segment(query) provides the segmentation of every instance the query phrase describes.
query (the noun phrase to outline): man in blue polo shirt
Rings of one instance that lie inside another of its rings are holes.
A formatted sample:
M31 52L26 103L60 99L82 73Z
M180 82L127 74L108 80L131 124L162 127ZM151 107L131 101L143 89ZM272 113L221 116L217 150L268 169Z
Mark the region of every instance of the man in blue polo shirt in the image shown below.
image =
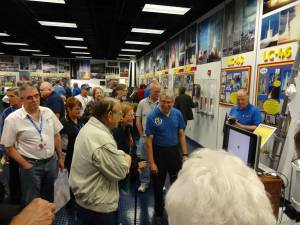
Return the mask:
M235 118L234 123L235 126L248 131L254 131L258 125L262 122L261 114L257 107L249 103L249 98L246 91L247 90L241 89L237 92L237 102L238 104L232 107L230 113L230 117Z
M175 181L178 173L182 165L182 161L186 160L187 156L187 149L184 131L185 125L183 117L180 111L174 108L173 109L174 99L173 92L169 90L164 90L160 95L159 106L149 113L147 118L145 134L146 134L146 144L148 160L151 174L152 174L154 189L155 211L154 222L158 225L162 224L162 220L164 208L163 199L163 188L168 171L171 183ZM178 146L179 142L181 146L182 158Z

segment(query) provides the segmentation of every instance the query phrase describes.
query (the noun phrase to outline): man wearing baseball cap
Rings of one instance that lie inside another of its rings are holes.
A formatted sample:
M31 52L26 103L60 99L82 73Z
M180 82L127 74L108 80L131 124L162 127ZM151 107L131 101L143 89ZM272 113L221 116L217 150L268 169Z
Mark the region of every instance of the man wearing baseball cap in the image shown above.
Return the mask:
M87 105L92 99L92 97L90 96L88 96L89 91L91 87L89 84L85 83L81 85L81 92L80 94L75 96L80 102L81 102L82 106L80 114L80 116L82 116Z

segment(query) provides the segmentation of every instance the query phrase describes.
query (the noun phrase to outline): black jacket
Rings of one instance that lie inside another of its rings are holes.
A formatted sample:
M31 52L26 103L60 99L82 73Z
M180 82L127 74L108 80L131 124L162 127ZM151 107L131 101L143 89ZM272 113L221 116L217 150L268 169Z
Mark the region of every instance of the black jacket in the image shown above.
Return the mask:
M185 94L180 94L182 95L177 96L175 100L174 107L181 111L182 115L183 115L184 121L191 120L193 120L193 115L192 108L196 107L195 106L193 102L191 97L190 96Z

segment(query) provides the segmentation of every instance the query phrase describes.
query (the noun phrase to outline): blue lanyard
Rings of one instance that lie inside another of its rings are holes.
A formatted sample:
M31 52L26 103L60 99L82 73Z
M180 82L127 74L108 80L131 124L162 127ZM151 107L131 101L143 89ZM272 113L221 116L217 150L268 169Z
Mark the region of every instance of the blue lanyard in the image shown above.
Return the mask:
M43 118L41 114L41 120L40 129L32 119L31 116L27 115L28 120L30 121L39 134L41 139L41 142L43 142L42 134L43 126Z
M80 130L83 126L83 124L78 124L74 126L77 131L78 134Z

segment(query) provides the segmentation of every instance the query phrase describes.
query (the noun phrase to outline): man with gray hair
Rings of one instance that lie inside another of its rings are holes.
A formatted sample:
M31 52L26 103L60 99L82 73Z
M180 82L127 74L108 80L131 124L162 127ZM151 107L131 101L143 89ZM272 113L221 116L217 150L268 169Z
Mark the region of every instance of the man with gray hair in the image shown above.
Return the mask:
M158 102L160 91L160 86L151 83L150 88L150 96L146 98L145 98L139 102L136 113L136 126L140 137L139 142L137 149L137 152L143 160L147 160L147 154L145 142L146 142L146 135L145 133L147 116L154 108L158 106ZM149 168L147 167L143 169L140 175L140 180L141 184L138 189L139 192L145 192L148 188L150 181L150 177Z
M184 164L178 175L178 179L172 185L166 196L166 207L168 214L169 225L250 225L276 225L276 222L271 205L263 184L259 179L255 171L248 167L237 157L229 153L222 150L218 150L202 149L203 150L193 152L189 158Z
M155 108L152 112L150 112L147 118L145 135L146 133L146 143L148 160L153 179L155 212L154 219L155 224L160 225L163 223L163 214L164 210L163 195L163 188L167 174L168 172L172 184L176 180L178 172L181 168L183 161L187 159L187 149L184 131L185 125L183 117L180 111L174 108L173 109L174 99L173 92L170 90L163 90L160 96L159 103L159 107ZM182 154L180 154L179 147L180 143Z
M36 88L31 85L25 85L20 88L20 94L23 101L23 107L12 113L6 118L1 139L1 143L5 146L7 154L19 164L20 168L20 175L22 194L22 203L24 207L35 198L41 197L49 201L53 201L54 193L54 184L57 174L57 163L60 169L64 169L64 164L62 158L60 132L62 125L54 114L50 109L40 106L40 97Z

